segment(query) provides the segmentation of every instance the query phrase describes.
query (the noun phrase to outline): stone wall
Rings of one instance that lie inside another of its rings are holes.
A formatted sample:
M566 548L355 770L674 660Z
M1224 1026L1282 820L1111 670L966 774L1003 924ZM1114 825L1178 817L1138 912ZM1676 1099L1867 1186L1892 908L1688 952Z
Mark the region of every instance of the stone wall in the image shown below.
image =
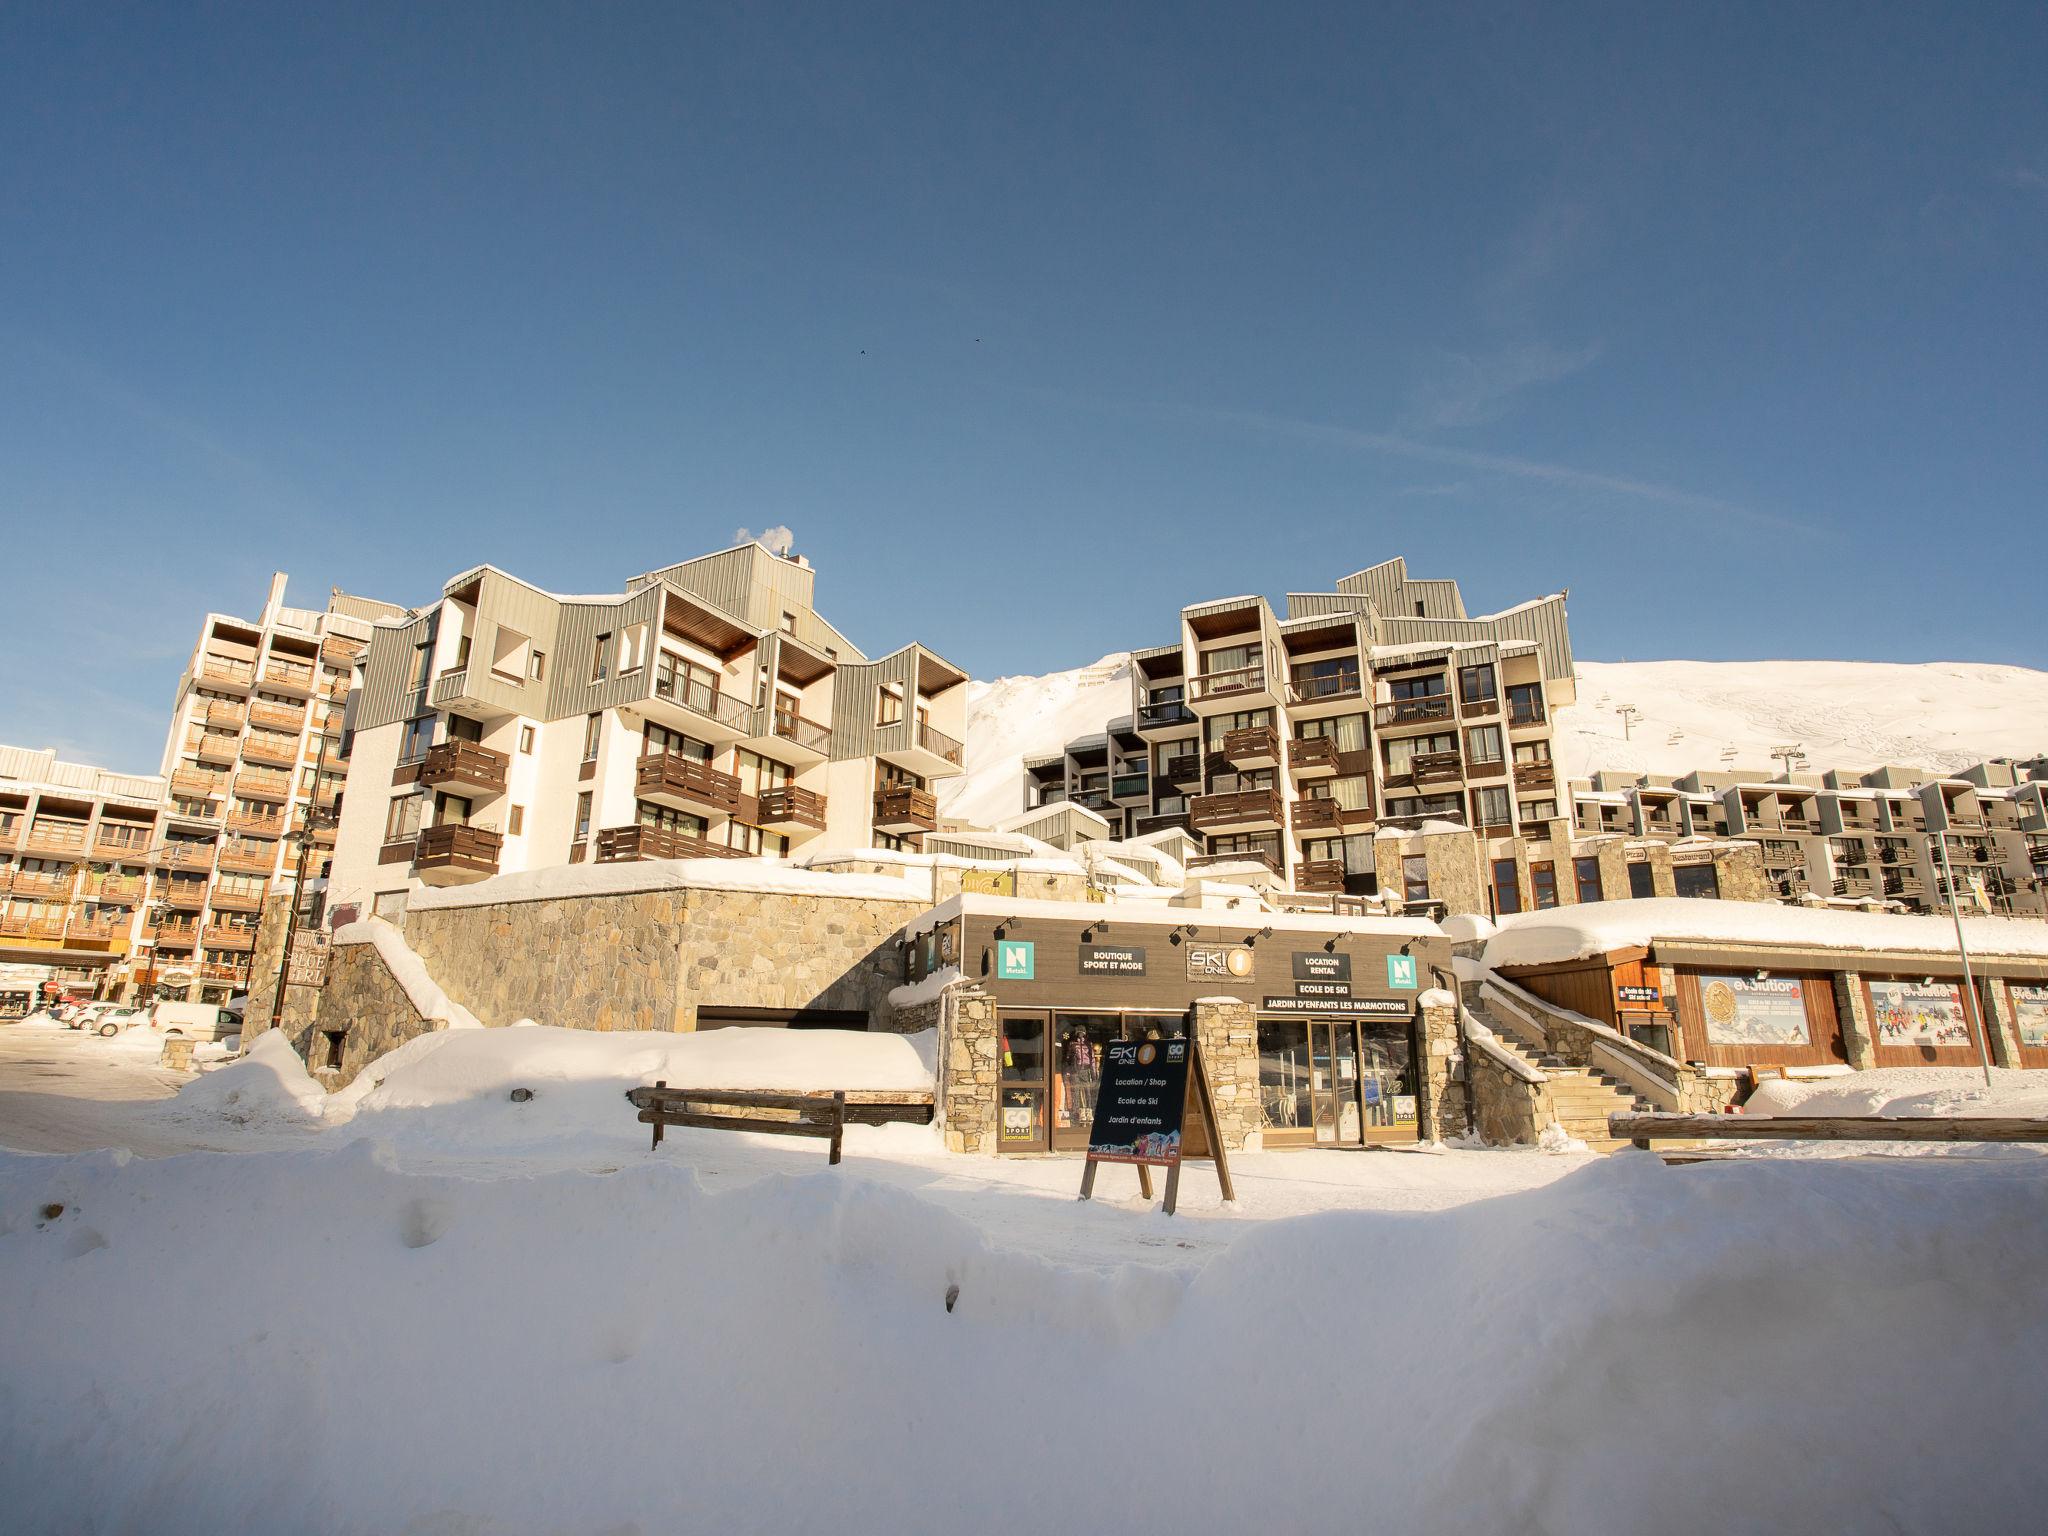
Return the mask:
M289 918L290 894L277 894L265 899L250 966L250 986L244 1012L245 1046L270 1025ZM313 1026L320 1004L320 989L287 984L280 1027L289 1038L299 1038Z
M493 1026L529 1017L551 1025L599 1030L693 1030L700 1008L849 1010L879 1021L888 1013L887 993L902 981L899 930L924 909L923 901L685 888L407 911L406 939L447 994Z
M1766 874L1762 849L1757 843L1744 842L1716 850L1713 857L1721 899L1766 902L1778 900Z
M1031 899L1069 901L1088 900L1089 882L1085 871L1077 867L1072 870L1010 870L1015 880L1014 895ZM837 874L875 874L896 878L906 873L903 865L862 858L858 853L819 859L808 867ZM966 868L935 864L929 871L929 883L920 882L920 894L928 898L926 905L937 905L961 893Z
M313 1076L331 1091L347 1086L369 1061L438 1026L423 1018L394 978L373 943L337 944L330 950L326 986L320 991L318 1017L286 1029L286 1037L306 1062ZM341 1034L340 1063L331 1067L328 1034Z
M1196 1000L1193 1009L1193 1028L1214 1099L1215 1117L1214 1131L1226 1152L1258 1150L1263 1141L1255 1007L1247 1001L1221 997Z
M1483 1049L1469 1052L1475 1130L1480 1139L1490 1145L1535 1145L1557 1116L1546 1084L1528 1081Z
M997 1150L999 1035L995 1000L977 987L965 984L947 989L942 995L943 1017L937 1076L938 1117L946 1149L954 1152L990 1154Z
M1438 991L1444 1002L1422 1006L1419 1035L1422 1057L1419 1066L1418 1118L1420 1138L1426 1142L1446 1141L1465 1135L1468 1129L1467 1096L1462 1076L1464 1057L1456 1004L1450 994Z
M1875 1068L1874 1044L1875 1034L1866 1004L1860 973L1839 970L1832 977L1835 1006L1849 1066L1858 1072Z

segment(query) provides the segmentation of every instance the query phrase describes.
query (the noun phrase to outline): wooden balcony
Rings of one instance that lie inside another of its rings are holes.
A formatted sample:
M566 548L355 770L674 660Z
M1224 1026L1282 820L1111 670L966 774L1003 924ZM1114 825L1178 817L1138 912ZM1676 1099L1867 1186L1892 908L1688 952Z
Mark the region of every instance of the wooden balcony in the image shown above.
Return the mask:
M287 767L296 766L299 755L299 746L297 740L267 739L253 733L241 746L241 755L244 761Z
M39 818L29 828L23 847L26 852L76 857L83 854L87 844L87 825L82 822L62 822Z
M273 656L267 660L261 678L263 687L280 692L292 692L309 695L313 690L315 679L315 669L309 664Z
M1461 716L1467 719L1484 719L1500 713L1500 697L1496 692L1482 695L1461 695L1459 709Z
M346 700L351 688L351 681L347 676L335 678L323 677L317 689L317 696L322 700L329 703L340 703Z
M1319 673L1304 668L1296 670L1290 678L1294 704L1302 707L1341 702L1360 697L1362 693L1362 671L1353 664L1334 671Z
M259 700L249 705L249 720L251 724L263 728L287 732L296 735L304 726L305 712L302 707Z
M1511 730L1544 724L1548 716L1542 699L1525 696L1518 696L1511 693L1508 702L1508 723Z
M1342 860L1312 860L1297 865L1294 888L1300 892L1334 893L1343 891L1345 875Z
M1280 739L1270 727L1251 727L1229 731L1223 738L1221 755L1234 769L1251 770L1277 766L1281 757Z
M254 679L253 663L208 655L202 658L198 679L210 685L247 689Z
M776 707L771 710L758 712L753 735L748 739L771 756L792 757L800 764L818 762L829 756L832 736L831 726L805 718L793 708Z
M1112 775L1109 792L1111 800L1143 802L1150 793L1151 783L1148 773L1140 771L1131 773L1119 773Z
M415 873L425 884L440 886L469 883L495 875L503 838L494 830L462 823L443 823L421 830L415 843Z
M1465 775L1462 756L1458 752L1417 754L1410 759L1413 784L1420 785L1458 782Z
M169 909L196 911L203 909L207 898L207 882L202 879L172 879L163 882L159 894L164 905Z
M197 924L191 921L179 922L166 921L157 925L151 932L158 949L190 951L195 945L197 938Z
M1448 720L1452 713L1452 701L1448 695L1433 695L1422 697L1387 701L1375 705L1375 724L1382 729L1403 728Z
M141 877L109 874L101 877L84 893L88 898L105 904L124 905L137 905L146 891L146 881Z
M128 914L103 913L92 916L75 916L64 931L66 943L107 943L126 934L132 916Z
M693 812L731 816L740 809L741 787L737 777L712 768L697 760L676 753L642 755L636 766L636 795L639 799Z
M1276 876L1282 873L1281 863L1277 853L1263 849L1198 854L1188 859L1186 867L1190 872L1221 866L1253 864L1262 866Z
M459 787L487 795L503 794L506 790L509 759L506 753L470 741L448 740L431 747L421 765L419 780L424 785L436 787Z
M597 862L601 863L664 859L711 858L749 858L743 850L709 842L700 836L651 825L634 824L600 830L598 837Z
M34 925L38 920L27 912L0 913L0 936L11 937L29 937Z
M188 767L180 767L173 770L170 779L170 788L173 795L187 799L202 800L218 796L224 792L227 776L223 773Z
M1186 811L1142 815L1134 817L1133 835L1141 836L1175 827L1184 832L1192 832L1191 818Z
M232 833L243 836L274 839L282 837L285 829L285 822L282 813L264 814L239 810L229 812L226 821L227 829Z
M70 873L18 871L13 873L8 886L9 893L17 898L34 898L64 900L70 896L74 877Z
M964 744L926 723L920 722L916 727L913 738L916 747L957 767L964 764Z
M1288 763L1291 774L1298 779L1312 779L1333 776L1339 771L1339 752L1334 738L1328 737L1295 738L1288 743Z
M102 822L95 830L93 841L93 853L117 860L137 861L145 857L154 840L154 826L128 823Z
M882 788L874 794L873 821L876 829L893 834L935 830L937 817L936 799L932 792L904 785Z
M217 866L224 871L269 875L276 865L276 853L274 847L268 844L227 844L220 849Z
M249 711L246 704L238 701L210 700L206 707L204 717L205 724L210 727L237 731L246 723Z
M205 941L207 949L246 953L252 951L255 943L256 933L254 928L209 923L206 930Z
M234 777L233 788L237 797L253 800L280 803L291 797L292 777L282 771L245 768Z
M1190 802L1191 824L1196 831L1210 833L1236 831L1276 831L1282 826L1282 804L1277 791L1266 789L1233 793L1196 796Z
M216 844L212 839L202 840L175 840L164 843L155 851L154 860L158 867L166 870L185 869L207 870L211 868L215 860Z
M265 886L259 885L252 890L222 885L215 888L211 900L212 908L217 911L260 912L264 900Z
M745 738L752 724L755 710L746 699L723 691L711 676L680 671L669 672L656 669L648 684L648 692L642 703L648 717L713 745L722 745Z
M1196 754L1166 759L1161 774L1170 783L1178 785L1198 780L1201 773L1201 760Z
M1176 734L1191 729L1198 718L1185 703L1178 700L1144 704L1136 712L1135 729L1139 736Z
M797 825L822 831L826 824L826 797L803 787L791 785L763 791L758 800L758 821L762 826Z
M247 982L249 961L245 958L239 961L224 962L209 960L202 962L197 968L199 978L206 982L224 983L232 987Z
M338 635L329 635L322 638L320 650L321 660L331 665L345 667L351 666L357 658L361 656L365 648L364 642L351 638Z
M1516 763L1514 770L1514 779L1517 790L1554 789L1556 781L1553 763L1538 763Z
M1235 701L1242 697L1252 700L1248 707L1257 707L1258 702L1274 702L1268 688L1267 673L1262 663L1245 667L1199 674L1187 680L1188 699L1191 704L1209 705L1228 700Z
M1336 800L1325 798L1302 798L1295 801L1293 807L1293 830L1298 834L1341 829L1342 823L1342 809Z
M209 731L203 734L200 740L193 749L194 756L201 763L228 765L235 763L240 756L241 744L239 738L229 734Z

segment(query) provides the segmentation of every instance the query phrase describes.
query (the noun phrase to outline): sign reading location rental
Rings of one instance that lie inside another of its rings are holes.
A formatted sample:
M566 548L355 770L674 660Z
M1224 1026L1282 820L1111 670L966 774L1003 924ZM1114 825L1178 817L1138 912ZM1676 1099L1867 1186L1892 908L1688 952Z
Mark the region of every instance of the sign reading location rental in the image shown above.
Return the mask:
M1080 947L1079 970L1082 975L1099 974L1144 975L1146 971L1146 952L1143 947L1122 946L1084 945Z
M1351 980L1351 958L1348 954L1314 951L1294 953L1292 957L1293 976L1296 981L1341 982L1348 984Z
M996 944L996 969L1000 980L1035 980L1035 943L1028 941L998 940Z
M1390 954L1386 956L1386 985L1391 989L1413 990L1417 988L1417 959L1411 955Z
M1181 1038L1109 1043L1104 1053L1088 1152L1090 1160L1172 1167L1179 1163L1189 1064L1189 1041Z

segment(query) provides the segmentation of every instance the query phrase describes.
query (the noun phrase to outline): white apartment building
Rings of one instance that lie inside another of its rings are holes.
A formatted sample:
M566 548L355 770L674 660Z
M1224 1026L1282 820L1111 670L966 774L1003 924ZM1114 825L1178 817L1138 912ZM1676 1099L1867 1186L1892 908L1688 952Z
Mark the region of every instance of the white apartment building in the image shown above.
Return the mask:
M933 782L961 772L967 675L917 643L872 660L815 611L810 564L753 542L633 577L622 593L565 597L484 565L452 577L435 605L376 624L349 705L346 781L327 897L330 919L401 910L413 880L436 886L567 864L653 858L778 856L808 847L916 849L938 822Z

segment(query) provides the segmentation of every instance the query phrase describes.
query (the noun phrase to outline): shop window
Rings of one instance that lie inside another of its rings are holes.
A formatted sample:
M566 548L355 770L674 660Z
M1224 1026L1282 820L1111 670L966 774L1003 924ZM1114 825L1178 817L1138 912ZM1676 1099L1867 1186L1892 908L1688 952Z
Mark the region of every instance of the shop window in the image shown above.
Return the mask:
M1718 898L1720 894L1715 866L1710 863L1678 866L1673 869L1674 886L1677 896L1699 898Z
M1516 861L1511 858L1495 860L1493 864L1494 905L1496 915L1503 916L1517 914L1522 910L1517 876Z
M1603 894L1598 857L1582 856L1574 859L1574 872L1577 901L1583 904L1601 901Z
M1533 905L1538 910L1553 908L1559 905L1555 868L1552 862L1535 862L1530 865L1530 879Z
M1650 864L1646 861L1632 861L1627 866L1631 899L1649 899L1655 895L1654 882Z

